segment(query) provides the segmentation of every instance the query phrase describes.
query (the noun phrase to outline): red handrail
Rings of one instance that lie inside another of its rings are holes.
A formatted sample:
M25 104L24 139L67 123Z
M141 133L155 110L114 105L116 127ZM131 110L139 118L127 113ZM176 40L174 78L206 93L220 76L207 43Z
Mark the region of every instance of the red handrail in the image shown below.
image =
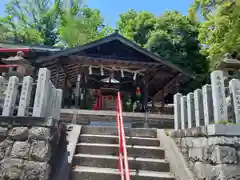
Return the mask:
M117 94L117 98L116 115L116 123L118 131L119 141L119 170L121 174L121 180L127 179L125 180L130 180L130 174L129 170L128 159L126 145L126 140L125 136L124 125L122 113L122 105L120 93L119 91Z

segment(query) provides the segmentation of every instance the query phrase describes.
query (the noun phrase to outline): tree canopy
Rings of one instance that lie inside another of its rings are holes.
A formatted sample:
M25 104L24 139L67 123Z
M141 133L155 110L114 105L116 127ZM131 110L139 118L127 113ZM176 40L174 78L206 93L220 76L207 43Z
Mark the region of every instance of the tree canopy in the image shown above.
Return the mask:
M0 25L0 31L9 32L1 35L0 39L17 42L36 44L53 45L60 44L70 47L85 43L105 36L112 32L112 29L104 24L104 19L102 18L99 10L86 7L83 0L76 0L72 1L68 0L54 0L54 2L50 0L11 0L6 6L5 12L6 16L1 18Z
M185 69L192 73L197 74L205 73L208 68L208 63L203 55L199 54L200 46L199 42L197 38L198 34L198 27L199 23L195 21L191 21L187 16L182 15L176 11L167 11L160 16L156 17L152 14L148 12L143 11L138 13L133 10L128 10L130 11L120 14L120 19L118 23L118 27L121 33L128 38L132 40L151 51L158 54L161 57Z
M58 13L56 9L57 5L60 2L57 0L52 4L50 0L11 0L6 6L5 12L7 17L2 18L1 21L4 26L10 33L8 38L13 40L16 42L34 43L38 44L40 43L48 45L54 45L57 40L56 28Z
M171 62L199 77L202 83L211 68L215 68L222 56L226 53L239 53L240 49L240 0L194 0L193 4L189 8L189 12L188 16L183 15L176 11L166 11L159 15L155 15L150 12L142 11L138 12L133 9L120 14L117 24L117 28L122 35L154 53L158 55L164 60ZM0 18L0 41L9 41L33 44L56 45L71 47L79 45L105 37L113 32L113 28L106 25L103 17L98 9L93 9L88 7L84 0L10 0L5 9L5 16Z
M77 14L66 13L64 18L66 18L62 22L59 28L59 34L62 41L66 43L70 47L76 46L77 45L82 44L102 38L114 31L113 30L104 24L104 20L101 16L100 11L96 9L84 8L80 10L79 9L80 14L76 15Z
M199 29L199 34L198 38L202 45L202 51L209 59L211 63L211 68L215 68L222 56L227 53L231 53L238 52L239 54L240 48L240 19L239 21L240 15L240 0L235 1L231 0L220 1L210 0L195 0L195 2L190 9L194 11L195 13L200 12L204 19L204 21L200 24Z
M155 26L156 19L153 14L148 12L142 11L138 13L134 10L132 9L124 13L120 14L120 18L118 22L118 28L122 35L134 41L138 44L142 46L144 46L147 42L150 35L150 33L154 28L154 24Z

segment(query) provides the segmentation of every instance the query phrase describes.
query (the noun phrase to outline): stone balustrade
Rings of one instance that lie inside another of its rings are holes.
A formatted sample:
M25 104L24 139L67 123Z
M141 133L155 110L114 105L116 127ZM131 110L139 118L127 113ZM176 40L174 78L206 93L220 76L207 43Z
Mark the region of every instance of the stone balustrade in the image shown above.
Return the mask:
M198 89L185 95L178 93L174 95L174 125L175 129L169 134L174 140L188 163L190 168L198 179L204 179L213 180L217 179L221 180L234 179L239 179L240 175L239 169L240 167L240 117L240 79L231 79L230 81L224 76L224 72L219 70L211 72L211 84L204 85L202 89Z
M226 81L223 71L217 70L211 73L211 84L207 84L202 87L202 89L197 89L193 92L188 93L187 95L183 95L179 93L174 95L174 124L175 130L202 126L212 124L216 124L226 121L224 122L240 123L240 79L233 79L228 82L228 87L225 87Z
M62 98L62 89L56 89L53 84L50 80L50 75L51 75L49 70L45 68L40 68L39 70L37 82L36 87L36 91L32 93L33 89L34 82L33 84L33 78L29 76L24 77L23 79L19 100L19 104L16 103L18 98L19 88L19 78L15 76L11 76L8 81L6 91L4 88L4 84L5 82L4 78L0 76L0 85L1 93L4 89L5 93L3 100L4 102L2 110L2 116L12 116L15 114L18 116L29 116L29 107L31 98L34 98L34 103L32 109L32 116L37 117L52 117L56 119L60 119L60 115ZM17 113L14 112L17 108ZM36 94L33 97L32 94Z
M62 89L56 89L50 80L50 71L45 68L39 69L37 83L34 83L32 77L28 76L24 77L21 83L19 82L19 78L15 76L11 76L7 82L1 75L0 78L0 91L2 94L2 116L0 116L0 179L5 180L11 179L26 180L52 180L59 179L58 175L60 170L65 173L66 169L61 169L62 164L67 161L67 133L66 126L61 122L60 118L62 95ZM34 102L31 108L30 106L30 101Z

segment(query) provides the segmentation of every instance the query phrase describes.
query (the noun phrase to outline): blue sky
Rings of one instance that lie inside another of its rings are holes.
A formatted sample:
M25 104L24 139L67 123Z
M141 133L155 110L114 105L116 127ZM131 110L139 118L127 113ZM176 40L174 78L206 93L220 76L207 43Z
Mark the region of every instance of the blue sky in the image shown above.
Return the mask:
M107 24L113 27L116 27L116 23L118 19L120 13L125 12L130 9L135 9L136 11L140 11L142 10L151 12L156 15L160 15L162 13L166 10L177 10L183 14L187 14L188 7L190 6L193 1L194 0L140 0L87 0L88 2L88 6L92 8L96 8L100 9L102 15L105 19L106 24ZM0 0L1 1L0 6L0 16L4 15L4 4L5 4L10 0Z

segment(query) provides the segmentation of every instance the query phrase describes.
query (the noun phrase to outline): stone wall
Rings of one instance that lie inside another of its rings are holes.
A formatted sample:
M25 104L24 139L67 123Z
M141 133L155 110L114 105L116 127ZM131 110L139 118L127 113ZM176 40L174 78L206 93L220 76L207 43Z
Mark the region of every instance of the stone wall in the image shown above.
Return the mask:
M175 141L180 150L183 154L185 158L189 165L189 167L198 178L202 180L240 180L240 125L222 124L213 124L207 126L197 127L189 129L183 130L176 130L170 133L170 135Z
M59 167L62 155L66 150L67 143L66 138L66 129L64 125L60 121L50 118L28 117L0 117L0 180L46 180L50 179L52 180Z

